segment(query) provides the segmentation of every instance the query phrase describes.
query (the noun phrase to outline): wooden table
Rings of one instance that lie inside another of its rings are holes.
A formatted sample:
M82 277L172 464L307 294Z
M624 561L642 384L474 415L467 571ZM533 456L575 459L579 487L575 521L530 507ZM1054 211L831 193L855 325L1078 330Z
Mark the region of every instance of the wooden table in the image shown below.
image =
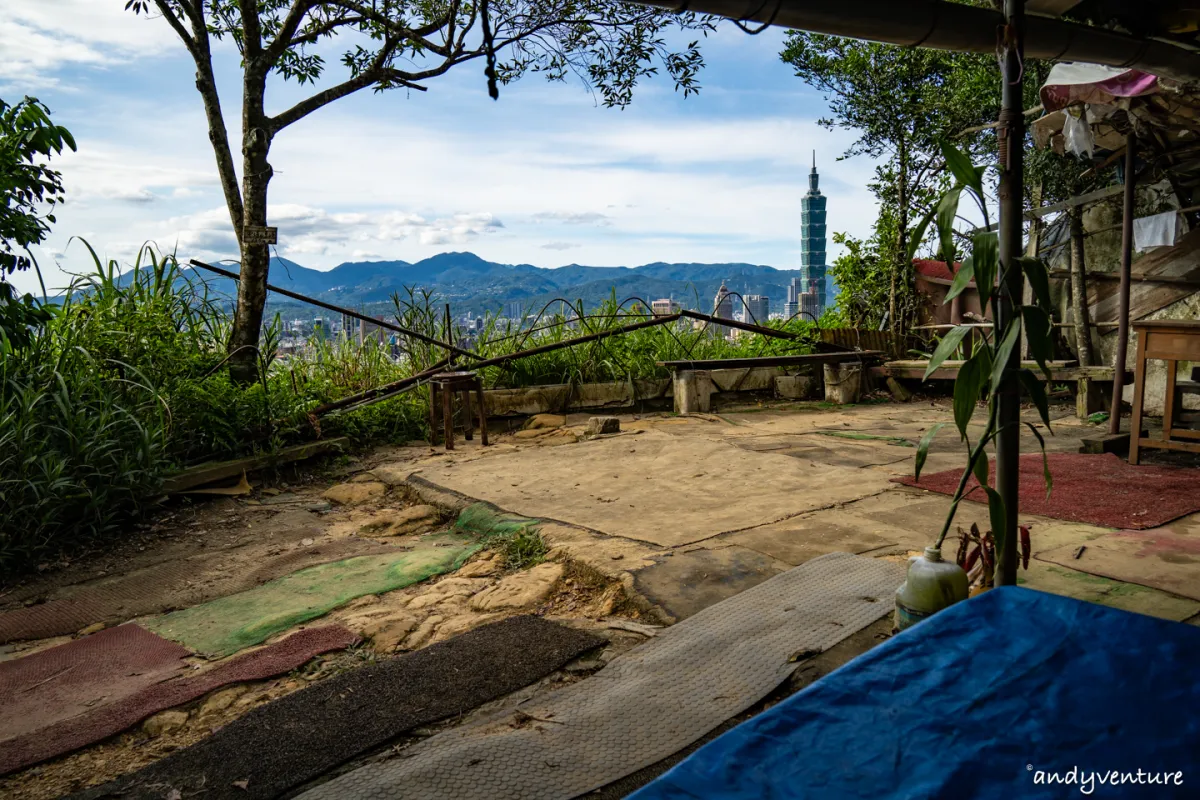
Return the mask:
M1139 464L1139 449L1144 448L1157 448L1200 453L1200 430L1175 427L1177 388L1177 366L1179 361L1200 361L1200 321L1164 320L1147 321L1143 320L1130 323L1137 336L1134 391L1129 458L1129 464ZM1141 437L1145 386L1146 362L1151 359L1166 360L1166 389L1164 397L1163 434L1161 439Z

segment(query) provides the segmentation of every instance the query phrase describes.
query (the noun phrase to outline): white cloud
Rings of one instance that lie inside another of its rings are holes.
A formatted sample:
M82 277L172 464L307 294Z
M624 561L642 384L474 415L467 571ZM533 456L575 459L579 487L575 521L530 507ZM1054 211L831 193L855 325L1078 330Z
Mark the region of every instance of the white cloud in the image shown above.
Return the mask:
M462 213L430 220L414 214L395 212L373 215L357 213L330 213L323 209L299 204L279 203L269 208L269 223L279 229L278 253L287 257L322 256L332 253L357 259L376 258L396 242L412 238L425 245L462 244L504 227L502 222L489 213ZM206 257L237 257L237 244L227 211L223 206L196 213L168 219L159 224L160 241L177 242L181 253L197 252Z
M541 249L561 251L578 248L582 245L575 243L556 241L540 245Z
M124 10L125 0L4 0L0 23L0 86L12 85L19 89L33 90L58 84L57 70L72 64L103 67L123 62L138 56L153 55L180 45L166 23L154 15L137 16Z
M607 215L597 212L576 212L554 211L552 212L539 212L532 215L534 222L555 221L575 225L611 225L611 220Z

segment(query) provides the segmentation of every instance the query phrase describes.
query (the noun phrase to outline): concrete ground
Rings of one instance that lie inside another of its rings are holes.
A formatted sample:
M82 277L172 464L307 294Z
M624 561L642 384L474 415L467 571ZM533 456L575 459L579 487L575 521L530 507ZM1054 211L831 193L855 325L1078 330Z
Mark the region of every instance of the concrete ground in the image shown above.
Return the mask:
M949 497L892 483L891 479L912 474L917 442L933 424L951 421L948 400L836 407L820 404L769 404L710 415L622 415L622 434L587 439L581 435L588 415L571 415L560 428L503 437L486 450L473 442L411 462L411 483L424 496L486 501L508 511L555 521L542 531L558 552L623 580L669 619L680 619L810 558L838 550L900 560L935 540L949 506ZM1200 614L1200 601L1169 591L1190 581L1196 567L1186 559L1158 559L1145 585L1112 580L1037 557L1043 553L1064 562L1061 554L1103 537L1109 529L1022 514L1020 523L1031 525L1034 557L1018 579L1025 586L1173 620L1185 620ZM1078 452L1080 439L1097 431L1064 407L1055 410L1046 446L1052 452ZM937 434L924 469L929 472L963 467L963 449L952 423ZM963 502L945 549L953 556L956 526L988 525L986 505ZM1170 525L1178 538L1200 533L1199 513ZM1022 452L1036 451L1034 434L1023 428Z

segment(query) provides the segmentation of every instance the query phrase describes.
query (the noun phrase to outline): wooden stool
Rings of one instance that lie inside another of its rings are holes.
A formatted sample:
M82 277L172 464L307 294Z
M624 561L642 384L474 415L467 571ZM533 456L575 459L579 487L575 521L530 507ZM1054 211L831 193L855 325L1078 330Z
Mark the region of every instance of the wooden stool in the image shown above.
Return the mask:
M465 420L465 440L473 440L474 421L472 415L471 392L475 393L477 399L478 415L482 446L488 446L488 439L485 408L481 380L474 371L438 373L430 378L430 446L437 446L440 408L446 450L454 450L453 396L456 392L460 394Z

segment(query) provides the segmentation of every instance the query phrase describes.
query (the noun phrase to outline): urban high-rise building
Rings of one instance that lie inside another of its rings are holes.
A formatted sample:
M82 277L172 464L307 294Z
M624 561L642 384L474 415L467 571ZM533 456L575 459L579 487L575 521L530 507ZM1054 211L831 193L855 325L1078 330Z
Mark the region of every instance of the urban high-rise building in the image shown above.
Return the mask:
M769 318L769 297L762 295L746 295L743 297L744 303L744 321L753 324L765 325Z
M801 310L819 317L826 306L826 199L819 190L819 177L813 152L813 167L809 177L809 192L801 199L801 275L797 289L797 295L816 293L815 313L811 312L811 301L807 306L799 296L796 301L801 303Z
M714 300L714 309L713 316L724 319L733 319L733 298L723 281L716 294ZM726 326L719 326L714 326L714 333L720 336L724 336L728 335L730 329Z
M652 313L656 316L666 316L671 314L678 313L681 309L680 303L669 298L664 298L652 301Z
M787 285L787 300L784 307L784 319L790 319L796 316L800 311L799 295L800 289L800 278L792 278Z

